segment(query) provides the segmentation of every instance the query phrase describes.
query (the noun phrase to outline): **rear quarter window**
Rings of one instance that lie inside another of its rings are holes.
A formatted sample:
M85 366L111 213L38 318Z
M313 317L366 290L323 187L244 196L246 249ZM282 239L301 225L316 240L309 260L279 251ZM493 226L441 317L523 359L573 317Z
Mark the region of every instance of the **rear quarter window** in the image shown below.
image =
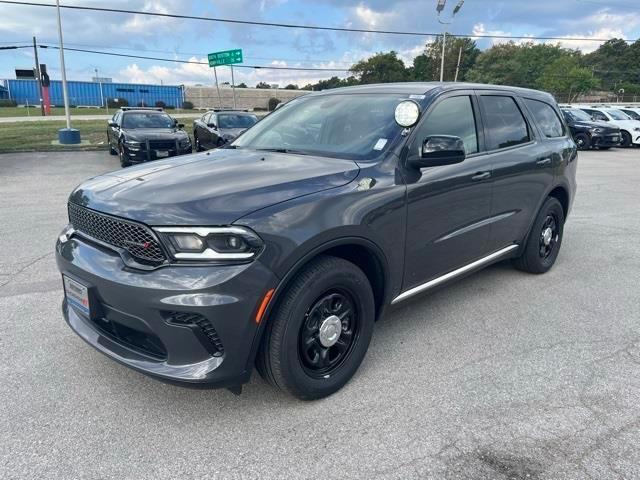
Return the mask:
M554 138L561 137L565 134L563 125L554 108L545 102L531 99L524 99L526 105L544 135L548 138Z

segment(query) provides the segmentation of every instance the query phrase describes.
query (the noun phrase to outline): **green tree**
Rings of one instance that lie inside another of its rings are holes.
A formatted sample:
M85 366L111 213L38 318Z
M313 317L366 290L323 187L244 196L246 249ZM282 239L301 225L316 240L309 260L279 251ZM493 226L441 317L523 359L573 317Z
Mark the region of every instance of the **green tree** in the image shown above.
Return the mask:
M599 86L599 82L588 68L581 67L578 56L564 56L554 61L545 68L538 82L539 87L554 94L559 101L574 102L580 95L595 89Z
M242 83L241 83L237 85L236 84L236 88L247 88L247 86L244 82Z
M262 81L258 83L255 88L260 89L269 89L272 87L267 83Z
M468 73L475 63L480 52L476 44L472 39L466 38L457 38L446 36L445 53L444 81L453 81L455 78L455 73L459 54L460 56L460 66L458 76L458 81L464 81ZM412 79L419 81L432 81L439 80L442 50L442 36L439 36L435 41L425 45L425 49L423 53L414 58L411 74Z
M289 84L285 86L284 89L291 90L297 90L299 89L298 85L294 84Z
M479 54L476 63L467 76L467 80L483 83L489 83L534 88L539 88L542 74L549 64L563 57L580 56L579 52L562 48L558 45L529 43L519 44L509 42L495 45Z
M395 50L387 53L378 53L365 60L361 60L351 67L350 71L358 80L360 84L383 83L398 82L405 81L410 79L410 72L405 66L401 59L398 58Z

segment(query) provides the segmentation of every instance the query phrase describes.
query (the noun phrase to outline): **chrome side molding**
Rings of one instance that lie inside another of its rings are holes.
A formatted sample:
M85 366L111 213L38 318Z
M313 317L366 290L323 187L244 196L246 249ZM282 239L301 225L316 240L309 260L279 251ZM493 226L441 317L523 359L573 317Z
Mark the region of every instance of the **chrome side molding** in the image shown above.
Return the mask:
M391 303L393 305L422 292L426 291L447 281L455 278L477 268L490 263L519 247L519 244L513 244L475 261L439 277L431 280L425 283L412 288L402 293L393 299Z

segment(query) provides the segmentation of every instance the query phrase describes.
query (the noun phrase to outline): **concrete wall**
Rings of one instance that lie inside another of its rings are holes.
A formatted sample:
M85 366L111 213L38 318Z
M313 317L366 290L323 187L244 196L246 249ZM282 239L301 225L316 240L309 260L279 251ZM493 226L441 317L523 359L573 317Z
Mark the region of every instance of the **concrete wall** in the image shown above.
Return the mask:
M268 99L274 97L284 102L311 92L303 90L265 89L245 88L235 88L237 108L241 109L268 108ZM185 100L192 102L195 108L205 109L220 108L220 104L215 86L211 87L207 86L185 86ZM227 86L220 86L220 94L222 101L222 108L233 108L233 96L231 87Z

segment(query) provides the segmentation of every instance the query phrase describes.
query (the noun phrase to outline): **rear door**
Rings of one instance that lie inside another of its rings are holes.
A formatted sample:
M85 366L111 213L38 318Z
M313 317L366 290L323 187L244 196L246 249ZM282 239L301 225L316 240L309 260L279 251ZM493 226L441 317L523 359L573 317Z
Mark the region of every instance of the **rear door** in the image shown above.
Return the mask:
M424 115L408 144L407 160L420 154L421 146L426 137L433 135L453 135L462 138L465 145L466 157L464 161L453 165L429 167L420 169L408 168L404 176L407 183L407 225L406 234L404 290L410 289L474 261L485 254L490 230L486 222L490 214L492 182L491 177L492 166L490 158L483 154L483 143L476 100L472 91L454 92L437 100Z
M489 247L489 251L496 251L513 244L522 242L537 211L540 201L554 180L554 165L558 160L553 147L545 142L521 99L505 91L488 92L483 90L478 96L484 124L487 147L493 166L493 201L491 215L492 226Z

